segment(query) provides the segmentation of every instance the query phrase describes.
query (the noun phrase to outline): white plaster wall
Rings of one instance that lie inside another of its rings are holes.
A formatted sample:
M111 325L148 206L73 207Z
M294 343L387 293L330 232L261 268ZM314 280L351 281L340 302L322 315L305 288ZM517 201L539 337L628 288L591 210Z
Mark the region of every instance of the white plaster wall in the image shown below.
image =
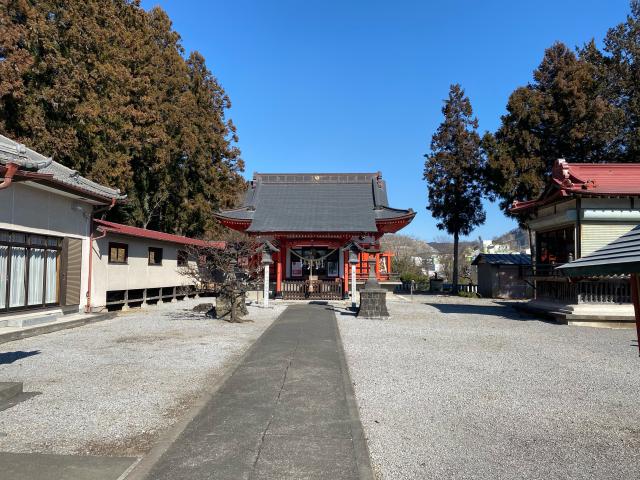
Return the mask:
M586 197L581 199L581 204L582 208L591 208L614 209L627 209L631 208L631 197L621 198L600 198L596 197L592 198ZM637 208L639 207L637 198L636 196L635 207Z
M99 309L106 305L106 292L114 290L127 290L191 285L195 283L193 279L182 274L177 264L177 251L186 248L182 245L114 234L109 233L106 237L97 240L94 244L94 266L94 282L92 290L92 309ZM110 242L128 244L128 264L109 264L108 259L108 246ZM148 247L158 247L163 249L162 265L148 265Z
M570 209L576 209L576 201L572 199L570 200L564 201L547 207L543 207L538 210L538 218L543 217L555 215L559 213L562 213Z
M78 238L82 240L83 257L81 276L81 287L80 310L86 305L86 295L88 284L88 263L91 205L87 202L58 193L27 183L14 183L7 189L0 190L0 229L12 230L63 237Z

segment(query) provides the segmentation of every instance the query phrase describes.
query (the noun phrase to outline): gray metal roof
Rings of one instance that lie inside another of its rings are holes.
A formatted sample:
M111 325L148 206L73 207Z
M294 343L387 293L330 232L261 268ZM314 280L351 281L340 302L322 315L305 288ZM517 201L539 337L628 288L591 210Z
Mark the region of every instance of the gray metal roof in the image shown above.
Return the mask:
M565 275L572 276L611 275L634 273L640 273L640 224L633 229L612 242L586 256L558 267Z
M520 254L487 254L481 253L473 260L472 265L484 264L499 265L531 265L531 256L528 254L518 253Z
M399 218L414 214L412 210L401 210L388 207L387 200L386 186L379 173L356 173L352 174L255 174L251 187L246 194L243 207L219 212L218 217L236 220L252 220L247 232L359 232L368 233L377 231L376 220Z
M372 232L377 230L373 213L374 206L370 184L320 184L261 184L253 221L248 231L253 232L316 231L340 232L345 231Z
M99 184L81 176L78 172L52 160L53 159L44 156L4 136L0 135L0 165L5 165L8 163L14 163L18 165L20 169L38 173L52 175L51 180L62 185L83 191L90 195L96 195L110 199L123 200L127 196L122 194L119 189L115 189Z

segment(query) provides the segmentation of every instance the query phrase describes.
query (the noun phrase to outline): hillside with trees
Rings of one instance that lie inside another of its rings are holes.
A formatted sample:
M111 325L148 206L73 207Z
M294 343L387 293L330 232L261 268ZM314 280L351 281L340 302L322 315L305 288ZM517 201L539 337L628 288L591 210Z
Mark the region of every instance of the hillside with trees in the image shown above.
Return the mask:
M137 0L98 0L42 1L6 0L0 7L0 133L19 141L94 180L120 189L128 195L128 203L110 213L112 219L133 225L187 235L211 235L218 229L211 212L232 205L245 184L241 176L244 167L237 144L236 128L226 115L231 104L227 95L198 52L186 53L166 13L157 7L145 12Z
M511 251L523 251L529 248L529 239L527 231L523 229L519 228L515 228L507 232L494 238L492 241L494 244L498 244L507 245Z

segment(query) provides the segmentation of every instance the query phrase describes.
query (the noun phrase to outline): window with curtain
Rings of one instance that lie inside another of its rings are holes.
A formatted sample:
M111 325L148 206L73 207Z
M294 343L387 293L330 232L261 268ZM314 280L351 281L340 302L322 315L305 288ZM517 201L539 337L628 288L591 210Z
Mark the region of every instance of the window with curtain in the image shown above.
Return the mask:
M59 300L58 273L59 275L59 252L54 250L50 250L46 252L46 270L45 293L45 303L50 304L57 303Z
M61 239L54 237L0 230L0 312L28 308L41 308L47 305L54 305L58 303L59 295L59 259L61 247Z
M28 297L28 305L38 305L43 303L44 293L44 284L45 278L44 274L45 266L45 257L43 249L31 248L29 255L29 268Z

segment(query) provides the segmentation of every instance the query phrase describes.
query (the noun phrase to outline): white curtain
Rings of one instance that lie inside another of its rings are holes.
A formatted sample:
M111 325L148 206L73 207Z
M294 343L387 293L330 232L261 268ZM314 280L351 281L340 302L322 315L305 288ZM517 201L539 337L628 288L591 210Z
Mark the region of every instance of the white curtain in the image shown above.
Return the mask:
M10 298L9 307L17 307L25 305L25 290L26 258L26 248L13 247L11 255L10 289Z
M29 274L28 297L28 305L39 305L43 303L44 283L44 250L33 248L30 250L29 263Z
M46 266L47 270L46 277L45 303L54 303L58 302L58 279L57 256L57 251L47 251L46 256Z
M8 247L6 246L0 245L0 309L4 309L6 306L7 271L7 265Z

